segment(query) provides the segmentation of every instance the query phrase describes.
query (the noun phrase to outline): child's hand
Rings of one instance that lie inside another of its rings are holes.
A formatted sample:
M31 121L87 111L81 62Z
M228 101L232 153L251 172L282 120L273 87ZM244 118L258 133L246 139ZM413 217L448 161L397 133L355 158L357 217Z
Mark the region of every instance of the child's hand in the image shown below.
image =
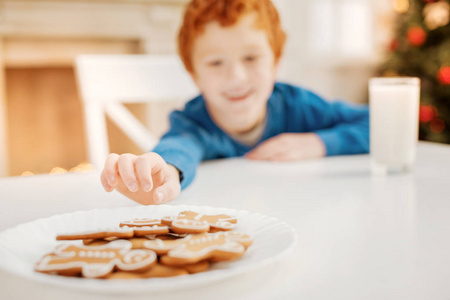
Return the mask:
M283 133L265 141L254 149L246 154L245 157L249 159L258 160L287 161L299 160L323 157L326 153L325 147L321 139L314 133Z
M101 175L101 181L104 188L108 193L115 189L131 199L141 204L147 205L152 204L157 204L173 200L179 195L181 188L179 176L179 172L174 166L167 164L161 156L152 152L138 156L131 154L125 154L119 155L114 153L109 155L106 161L105 166Z

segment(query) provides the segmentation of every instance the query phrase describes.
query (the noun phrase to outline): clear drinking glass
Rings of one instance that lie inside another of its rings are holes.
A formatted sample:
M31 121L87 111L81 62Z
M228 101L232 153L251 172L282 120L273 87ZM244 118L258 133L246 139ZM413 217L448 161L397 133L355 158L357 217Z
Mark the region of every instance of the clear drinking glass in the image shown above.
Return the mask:
M385 174L389 171L407 171L413 168L416 157L416 151L418 140L418 126L420 95L420 79L413 77L393 77L391 78L371 78L369 82L370 129L370 152L372 164L372 172L376 174Z

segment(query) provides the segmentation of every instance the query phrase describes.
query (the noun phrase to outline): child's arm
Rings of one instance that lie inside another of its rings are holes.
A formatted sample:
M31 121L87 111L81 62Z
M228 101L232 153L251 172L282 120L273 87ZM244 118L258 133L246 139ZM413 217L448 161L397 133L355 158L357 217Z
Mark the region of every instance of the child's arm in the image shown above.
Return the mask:
M209 139L207 132L185 112L176 111L170 114L170 129L161 139L152 152L138 156L130 154L119 155L115 154L109 154L101 178L105 190L109 192L115 189L136 202L143 204L156 204L173 200L179 195L180 191L191 183L195 175L196 169L205 155L205 145ZM195 111L193 114L199 115Z
M178 170L173 166L166 163L163 158L154 152L150 152L139 156L128 154L119 155L114 153L109 155L106 161L104 169L101 175L101 182L107 192L110 192L115 189L124 195L137 202L144 205L155 204L173 200L179 195L181 188L179 174Z
M338 155L367 153L370 151L369 124L369 110L367 106L363 105L356 105L338 101L330 103L326 102L319 104L318 108L312 108L323 110L323 115L319 120L313 130L320 138L323 142L325 146L327 156Z
M152 151L159 154L167 163L173 165L179 171L181 186L182 190L191 183L195 176L197 167L205 157L208 141L211 140L210 134L197 122L193 119L190 113L195 114L196 112L192 112L187 109L184 111L175 111L170 114L170 130L163 136L158 144Z
M246 155L247 158L269 160L295 160L345 154L367 153L369 149L369 111L367 106L349 104L342 102L327 102L317 95L309 91L303 89L290 87L284 94L287 99L287 107L286 120L290 133L283 133L265 141ZM291 133L296 131L299 133Z

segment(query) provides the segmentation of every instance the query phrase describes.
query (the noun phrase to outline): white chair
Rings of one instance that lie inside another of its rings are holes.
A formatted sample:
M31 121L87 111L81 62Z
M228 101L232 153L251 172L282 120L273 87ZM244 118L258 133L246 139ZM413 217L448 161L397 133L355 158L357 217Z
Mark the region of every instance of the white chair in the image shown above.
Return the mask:
M125 107L120 103L147 103L157 101L185 101L198 94L198 90L185 70L180 59L175 55L78 55L75 64L78 85L84 107L84 116L87 141L88 159L98 171L102 169L106 158L110 151L106 123L106 115L144 151L148 151L156 145L158 139Z

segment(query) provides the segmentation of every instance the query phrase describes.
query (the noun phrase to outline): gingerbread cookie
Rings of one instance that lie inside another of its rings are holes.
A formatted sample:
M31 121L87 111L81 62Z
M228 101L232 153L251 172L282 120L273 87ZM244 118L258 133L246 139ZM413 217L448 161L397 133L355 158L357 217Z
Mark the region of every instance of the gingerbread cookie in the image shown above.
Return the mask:
M188 236L179 240L165 241L157 239L144 242L144 247L154 251L159 255L167 254L161 257L161 263L168 265L182 265L195 263L206 260L217 261L231 260L242 256L246 249L241 242L246 244L247 246L251 244L251 240L248 235L236 233L229 235L228 232L219 232L215 233L207 233Z
M129 272L119 271L109 274L105 279L141 279L145 278L164 277L171 277L190 274L185 268L181 267L166 266L158 263L146 271L142 272Z
M141 272L151 268L156 262L157 258L156 253L150 250L131 250L132 245L131 242L124 240L117 240L103 246L80 246L69 244L64 244L58 245L53 253L44 256L35 266L35 271L46 273L56 273L62 275L73 276L81 274L85 278L103 278L115 270Z
M135 236L140 236L152 234L157 235L166 234L170 232L168 226L161 223L161 220L157 219L140 218L136 218L129 221L124 221L120 223L120 227L127 228L134 228Z
M189 211L185 211L176 216L169 216L162 218L161 222L171 227L171 231L175 233L181 234L186 233L201 233L213 231L228 231L234 228L233 224L237 223L237 219L233 217L224 214L218 215L209 215L199 214L195 212Z
M94 231L63 234L58 235L56 239L59 240L67 240L90 239L94 240L98 239L115 238L122 238L141 237L149 235L161 235L169 233L169 228L167 225L159 224L154 224L152 225L136 227L130 227L125 225L121 227Z
M210 266L210 262L205 260L206 261L201 261L197 263L182 265L177 266L184 269L190 274L194 274L206 271L208 270Z
M135 218L128 221L123 221L120 223L120 227L128 226L129 227L137 227L150 226L157 225L161 224L161 220L157 219L141 218Z
M130 238L134 236L134 230L129 228L110 228L108 229L93 231L77 232L65 234L61 234L57 235L56 240L69 240L90 239L94 239L117 238Z
M101 239L84 239L83 242L84 245L95 246L99 246L107 244L112 241L115 240L126 240L131 242L132 244L132 249L146 249L143 245L144 242L149 240L153 240L157 238L163 240L175 240L180 238L170 234L166 234L168 235L149 235L141 237L134 237L126 239L109 238Z
M221 234L225 235L228 240L232 241L237 242L244 246L245 249L247 249L253 242L252 238L248 235L243 233L231 231L227 231L229 232L221 232Z

